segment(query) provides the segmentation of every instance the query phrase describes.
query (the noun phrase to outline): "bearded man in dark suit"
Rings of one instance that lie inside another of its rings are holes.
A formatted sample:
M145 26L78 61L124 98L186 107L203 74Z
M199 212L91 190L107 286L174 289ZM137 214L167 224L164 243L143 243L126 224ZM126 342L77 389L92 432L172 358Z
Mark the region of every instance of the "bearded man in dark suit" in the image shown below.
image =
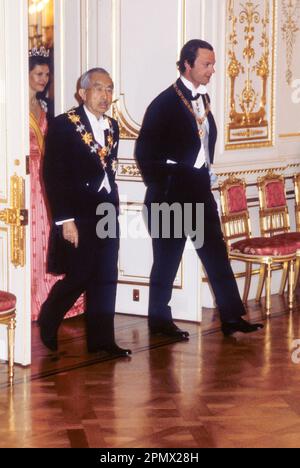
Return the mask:
M261 324L251 324L242 318L245 311L230 264L222 233L216 204L211 189L211 167L213 163L217 132L215 121L210 108L210 101L206 87L215 71L215 54L212 46L203 40L191 40L183 47L178 65L181 76L175 83L163 92L151 103L146 112L136 147L136 157L147 189L145 203L148 215L148 226L150 233L153 220L154 204L170 204L179 203L183 209L185 204L192 205L192 225L196 220L197 204L204 204L204 242L202 246L192 238L198 255L203 264L213 290L221 318L223 334L228 336L238 332L249 333L263 327ZM171 310L168 304L171 299L173 284L182 256L187 238L186 232L180 237L171 230L168 238L161 234L161 227L160 234L152 237L154 260L150 278L149 317L150 333L160 333L182 340L188 340L189 333L180 329L173 323Z
M118 276L117 264L119 245L119 229L117 215L119 201L117 186L115 182L116 165L119 139L118 122L105 115L112 103L113 83L107 71L96 67L81 76L79 94L83 102L82 105L54 119L47 136L43 173L45 186L53 221L50 238L48 270L53 273L65 273L64 278L55 284L41 309L38 322L42 341L50 350L57 350L57 337L58 329L65 315L82 293L86 292L86 312L87 346L89 352L104 351L112 356L129 356L131 351L117 346L114 335L114 320L117 282ZM101 208L105 204L116 213L114 229L106 236L95 231L99 221L96 211L104 213Z

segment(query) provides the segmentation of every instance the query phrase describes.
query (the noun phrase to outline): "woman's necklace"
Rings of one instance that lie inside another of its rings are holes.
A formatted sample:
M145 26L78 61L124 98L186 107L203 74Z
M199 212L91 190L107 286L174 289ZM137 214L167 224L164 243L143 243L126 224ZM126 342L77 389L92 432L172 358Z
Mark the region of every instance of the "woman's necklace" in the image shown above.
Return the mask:
M30 102L30 112L34 115L37 120L39 120L41 113L42 109L39 101L35 96Z
M181 91L176 84L173 84L174 88L177 94L194 117L196 119L198 126L199 132L198 130L199 136L202 140L203 139L205 135L206 131L205 126L203 125L211 109L210 110L210 105L207 99L206 95L204 95L205 105L205 113L201 117L197 115L196 114L188 100L186 99ZM196 103L198 111L199 107L198 103Z

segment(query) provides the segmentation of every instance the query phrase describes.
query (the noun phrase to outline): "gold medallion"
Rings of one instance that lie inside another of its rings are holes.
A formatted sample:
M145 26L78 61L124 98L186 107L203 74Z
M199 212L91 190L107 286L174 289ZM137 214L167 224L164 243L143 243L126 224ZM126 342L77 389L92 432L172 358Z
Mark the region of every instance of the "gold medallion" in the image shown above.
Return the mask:
M205 133L203 129L201 127L199 130L199 135L201 139L204 137Z

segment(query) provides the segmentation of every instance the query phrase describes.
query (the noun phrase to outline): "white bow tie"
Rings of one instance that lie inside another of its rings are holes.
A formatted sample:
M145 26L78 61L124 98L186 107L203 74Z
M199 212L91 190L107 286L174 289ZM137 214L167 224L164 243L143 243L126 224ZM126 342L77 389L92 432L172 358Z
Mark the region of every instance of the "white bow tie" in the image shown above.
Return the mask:
M98 122L99 127L104 131L109 129L110 128L109 126L108 119L106 118L101 118Z
M196 90L194 89L193 88L192 93L193 97L194 97L198 94L204 95L208 94L207 87L203 85L200 85Z

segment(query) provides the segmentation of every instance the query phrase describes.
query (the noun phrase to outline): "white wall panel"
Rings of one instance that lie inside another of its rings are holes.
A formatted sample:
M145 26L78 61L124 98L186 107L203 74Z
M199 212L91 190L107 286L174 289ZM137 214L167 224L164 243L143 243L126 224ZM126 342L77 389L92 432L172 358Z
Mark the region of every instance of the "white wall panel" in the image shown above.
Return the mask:
M119 80L120 91L125 94L127 106L129 113L136 122L141 123L145 109L153 98L176 79L177 74L176 63L177 59L178 39L182 37L179 30L179 14L181 17L181 1L175 0L164 0L163 5L161 0L154 0L147 2L136 0L122 0L120 4L120 34L119 38L120 44Z
M6 152L6 133L5 129L6 103L5 69L5 45L6 47L5 38L4 17L1 13L0 18L0 199L3 200L7 199L7 181Z
M55 36L54 40L55 48L55 110L57 115L78 104L75 98L76 86L78 79L82 73L82 35L84 32L81 23L81 0L55 0Z
M0 210L10 207L10 189L11 177L15 175L22 177L25 186L26 202L25 207L29 208L29 177L25 175L25 163L29 148L28 72L28 20L27 2L16 0L2 0L0 11L0 63L1 101L0 134L1 141L0 184L0 192L5 194L6 201L0 194ZM0 237L0 286L16 295L17 299L17 306L15 352L15 361L24 365L28 365L31 359L30 352L31 348L30 329L31 322L30 317L30 264L28 260L25 266L13 267L10 249L14 242L11 230L1 220ZM5 327L1 327L0 350L0 358L6 358L6 344ZM30 257L29 231L26 227L26 251Z
M8 270L8 262L10 253L9 252L9 243L8 228L1 228L0 231L0 269L1 273L0 282L0 289L5 291L8 290L9 285L8 282L9 277Z
M0 279L0 289L5 291L8 290L9 285L8 284L9 275L8 271L9 248L8 228L0 228L0 270L1 274ZM0 356L6 357L7 353L6 346L6 338L7 334L6 327L1 326L0 331Z

